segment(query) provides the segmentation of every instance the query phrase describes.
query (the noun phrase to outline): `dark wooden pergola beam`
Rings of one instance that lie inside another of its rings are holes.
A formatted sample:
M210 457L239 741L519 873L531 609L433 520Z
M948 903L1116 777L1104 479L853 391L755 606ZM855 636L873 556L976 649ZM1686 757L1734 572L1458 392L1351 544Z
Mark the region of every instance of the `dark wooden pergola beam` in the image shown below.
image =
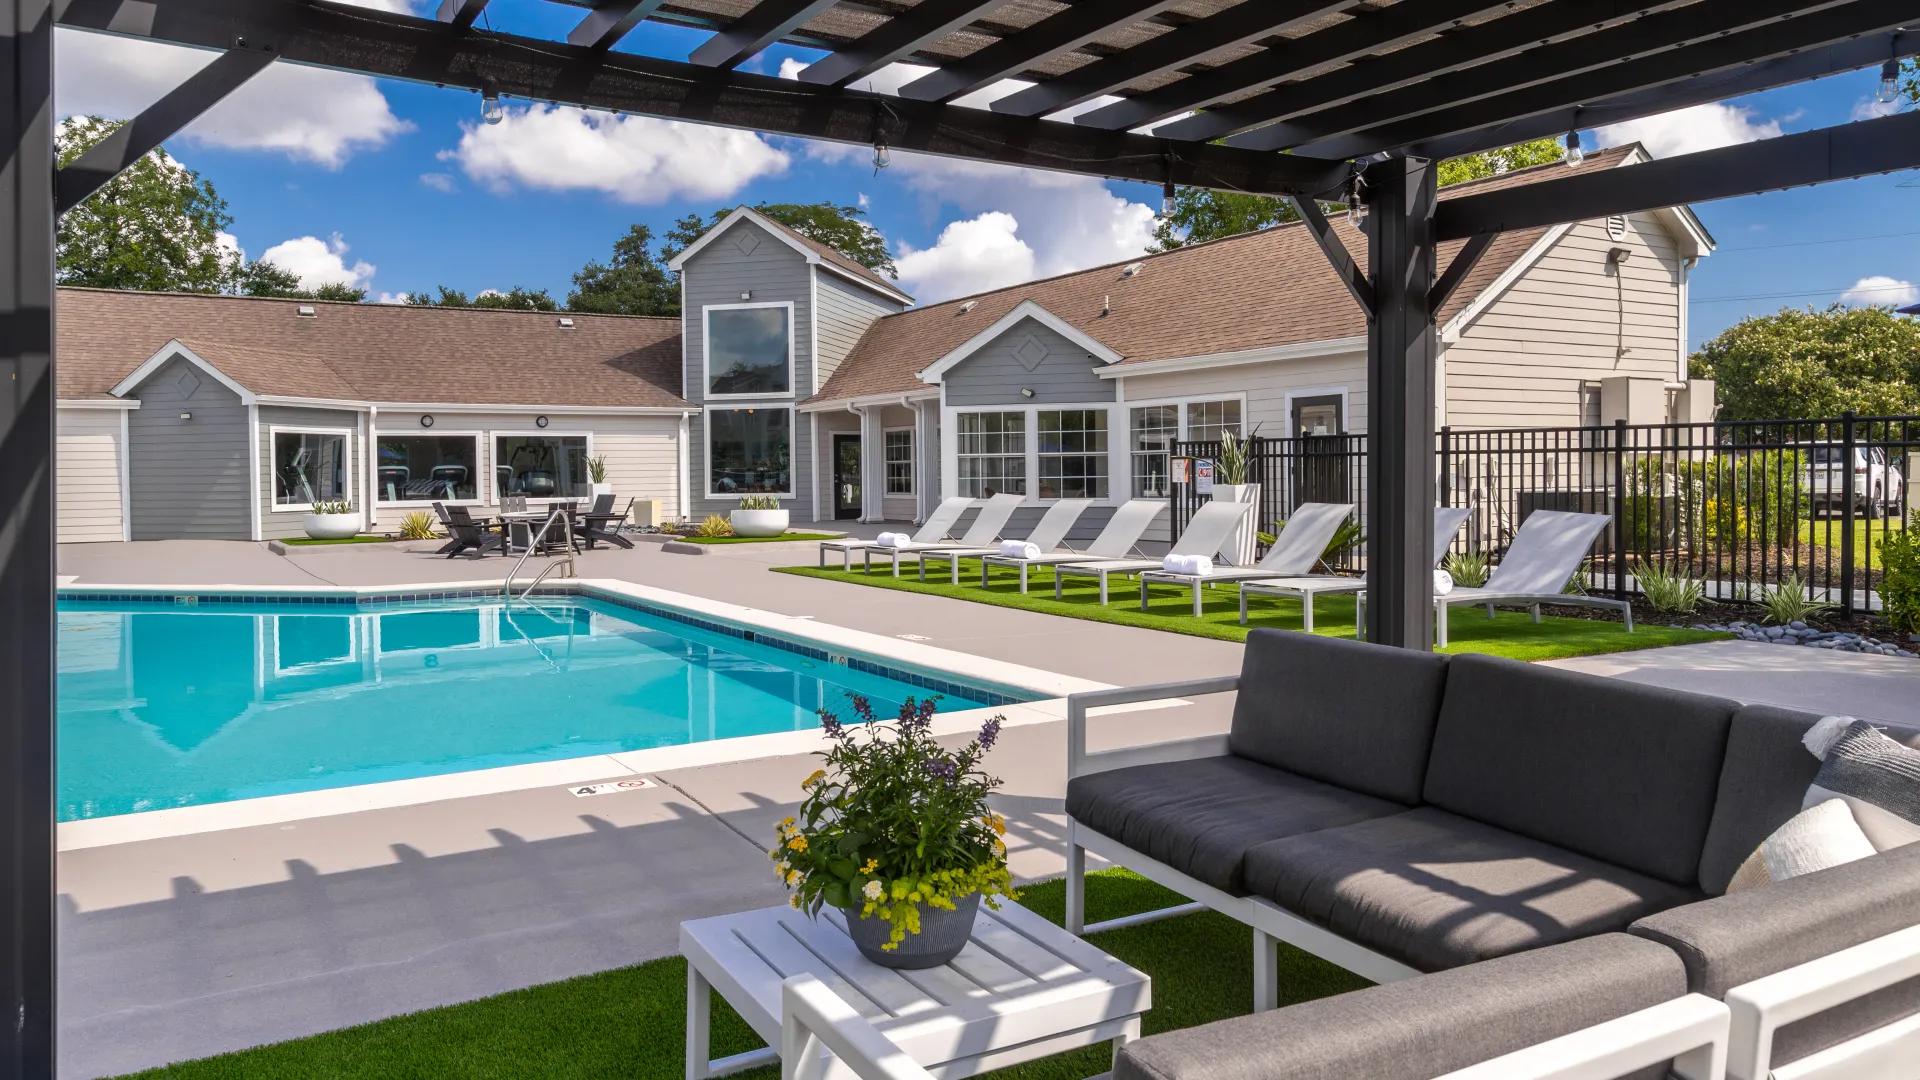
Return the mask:
M667 0L616 0L616 2L593 9L569 32L567 40L572 45L596 49L610 48L661 7Z
M1173 5L1178 0L1087 0L1043 19L1023 31L1004 38L964 58L939 68L899 88L902 98L927 102L948 102L1007 77L1018 75L1034 64L1073 50L1114 27L1147 18Z
M834 5L837 0L762 0L742 17L693 50L688 61L701 67L733 68L749 59Z
M488 0L441 0L436 15L437 21L463 29L470 28L488 4Z
M895 16L866 35L828 54L799 73L799 80L817 85L843 86L869 75L970 23L1011 0L924 0L920 4Z

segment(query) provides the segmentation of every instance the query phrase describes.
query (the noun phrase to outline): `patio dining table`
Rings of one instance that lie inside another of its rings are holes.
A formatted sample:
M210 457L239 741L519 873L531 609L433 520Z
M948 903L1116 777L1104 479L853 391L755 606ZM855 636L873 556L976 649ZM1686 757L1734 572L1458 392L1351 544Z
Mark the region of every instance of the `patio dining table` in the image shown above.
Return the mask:
M515 554L515 535L526 538L519 546L522 551L531 544L533 535L548 519L556 508L564 510L567 520L563 522L563 530L570 550L575 550L572 534L571 521L579 517L578 503L570 502L556 502L548 507L538 510L503 512L495 516L492 520L498 522L502 536L501 553L510 556ZM555 542L550 535L546 543Z

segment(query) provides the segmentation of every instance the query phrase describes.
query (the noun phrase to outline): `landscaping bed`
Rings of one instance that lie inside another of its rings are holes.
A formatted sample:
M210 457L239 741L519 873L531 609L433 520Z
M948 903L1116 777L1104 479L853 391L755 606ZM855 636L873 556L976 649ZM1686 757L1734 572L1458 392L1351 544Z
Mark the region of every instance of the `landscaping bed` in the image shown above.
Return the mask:
M720 536L705 536L690 534L679 534L675 536L676 540L689 543L707 545L717 545L814 541L832 540L840 538L845 534L804 532L789 532L769 537Z

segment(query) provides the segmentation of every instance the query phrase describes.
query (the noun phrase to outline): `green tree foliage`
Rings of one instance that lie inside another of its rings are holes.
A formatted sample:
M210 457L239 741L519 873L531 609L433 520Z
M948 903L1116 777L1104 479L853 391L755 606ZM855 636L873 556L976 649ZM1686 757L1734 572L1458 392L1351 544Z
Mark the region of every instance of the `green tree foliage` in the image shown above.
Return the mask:
M275 297L293 299L361 302L365 300L367 290L340 283L327 283L310 290L301 287L299 279L294 273L266 260L257 260L247 264L237 272L233 290L241 295L259 297Z
M232 224L226 205L211 184L159 148L147 154L58 220L57 276L60 284L118 289L211 293L226 289L241 269L239 252L220 243L220 234ZM56 136L56 158L63 167L118 128L121 124L92 115L63 120Z
M653 237L650 228L643 224L634 224L613 246L612 258L606 265L592 260L573 276L574 289L568 297L567 306L570 311L605 314L660 316L676 316L680 314L679 292L672 275L650 249Z
M751 209L839 252L860 265L895 278L897 269L883 236L870 224L861 220L866 212L859 207L830 204L778 204L760 203ZM698 215L689 215L676 222L663 238L660 257L669 260L726 217L732 209L715 210L705 221Z
M1743 420L1833 417L1848 409L1867 415L1904 415L1920 412L1920 321L1895 315L1888 308L1850 308L1835 304L1824 311L1785 309L1774 315L1746 318L1703 346L1690 360L1693 375L1716 380L1724 419Z
M410 305L468 308L555 311L560 308L546 289L530 290L518 285L505 292L490 290L471 297L463 291L442 285L437 287L434 293L408 292L406 303Z

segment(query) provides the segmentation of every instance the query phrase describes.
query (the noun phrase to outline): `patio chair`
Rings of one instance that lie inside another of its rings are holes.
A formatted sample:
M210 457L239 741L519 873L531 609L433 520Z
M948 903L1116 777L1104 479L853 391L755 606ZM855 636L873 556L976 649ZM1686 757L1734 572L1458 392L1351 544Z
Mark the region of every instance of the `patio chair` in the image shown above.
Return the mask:
M444 509L443 519L449 532L450 542L437 551L450 559L469 550L483 556L491 549L500 547L504 537L493 533L498 526L473 520L467 507L456 505Z
M1029 568L1036 566L1056 566L1068 563L1121 559L1140 555L1137 546L1142 536L1153 520L1166 510L1168 503L1163 499L1134 499L1118 507L1101 532L1083 552L1068 551L1058 552L1043 551L1038 557L1030 558L996 554L983 557L981 586L987 587L991 569L995 566L1018 567L1021 593L1028 592Z
M1319 594L1364 593L1366 578L1328 574L1320 574L1244 583L1240 587L1240 625L1248 625L1248 600L1254 596L1298 596L1302 602L1303 630L1310 632L1314 629L1313 599ZM1437 507L1434 511L1434 545L1436 566L1445 556L1455 534L1471 514L1471 507ZM1356 610L1358 633L1364 634L1364 623Z
M1354 503L1302 503L1285 524L1268 554L1254 567L1228 569L1202 575L1173 573L1160 568L1139 574L1141 611L1147 611L1150 587L1155 584L1191 587L1194 617L1201 616L1203 609L1203 589L1211 584L1296 576L1312 571L1340 527L1354 512Z
M899 577L900 562L903 555L921 556L924 552L958 548L980 549L997 543L1013 511L1024 502L1024 496L1010 492L991 496L979 509L973 522L957 542L924 544L914 541L898 546L876 545L862 551L866 571L870 573L872 560L877 554L891 561L894 576Z
M620 534L636 500L630 497L624 509L616 513L611 509L616 496L607 494L596 497L592 506L588 511L578 516L574 531L576 536L583 540L588 549L592 550L596 541L604 541L626 549L633 549L633 543Z
M914 542L932 543L948 538L953 527L961 515L974 504L974 500L966 497L956 497L943 500L913 535ZM824 568L825 555L830 551L837 551L843 555L843 570L849 570L851 554L876 546L876 541L850 537L820 542L819 547L819 567Z
M1051 505L1032 531L1024 540L1045 552L1059 546L1078 519L1094 501L1089 499L1064 499ZM919 579L925 581L927 561L944 559L950 562L952 584L959 585L959 560L964 557L981 557L1000 552L998 544L989 546L944 548L920 553Z
M1254 503L1213 501L1200 507L1169 551L1170 555L1215 556L1242 520L1256 508ZM1066 563L1055 566L1055 597L1062 598L1063 579L1069 575L1097 577L1099 583L1100 603L1104 606L1109 600L1109 577L1114 574L1127 575L1161 568L1162 560L1147 558L1120 558Z

